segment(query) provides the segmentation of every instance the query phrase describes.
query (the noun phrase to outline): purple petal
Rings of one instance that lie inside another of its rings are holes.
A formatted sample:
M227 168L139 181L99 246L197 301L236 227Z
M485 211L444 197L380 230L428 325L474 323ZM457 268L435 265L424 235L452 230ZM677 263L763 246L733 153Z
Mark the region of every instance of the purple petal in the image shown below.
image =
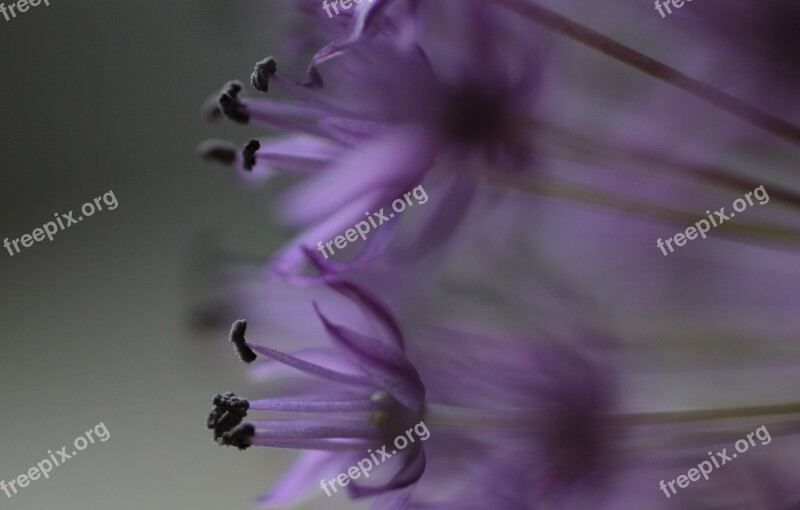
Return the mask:
M364 371L368 373L373 380L374 384L386 390L401 404L416 412L421 412L424 404L425 390L418 372L406 357L402 351L397 348L343 327L331 324L314 303L314 306L330 337L335 343L345 348L353 357Z
M420 230L419 234L411 246L405 250L406 254L416 257L420 256L441 245L451 237L461 222L473 201L477 186L475 179L468 175L456 174L452 179L447 189L443 194L443 198L439 199L434 210L427 214L427 220Z
M385 492L404 488L416 483L421 477L425 471L426 463L424 448L418 447L409 452L409 456L405 459L405 463L388 483L377 486L364 486L352 481L348 487L351 495L356 498L378 495Z
M377 196L373 194L354 201L320 223L305 231L298 236L279 252L275 256L270 266L270 270L278 277L282 279L289 279L299 273L308 261L304 249L311 248L316 249L319 243L328 241L343 233L363 217L363 211L374 207L379 200Z
M374 199L357 217L362 221L365 212L373 212L383 201L393 199L407 189L419 183L434 163L436 146L427 135L416 130L408 130L367 144L363 149L355 150L336 164L322 171L320 175L294 189L283 202L282 210L286 218L294 225L305 225L325 218L345 205L368 194ZM352 228L354 222L345 228Z
M358 305L373 325L377 327L395 346L402 350L404 349L404 341L400 329L387 305L381 301L378 297L366 289L349 282L341 280L329 280L328 286L345 296Z

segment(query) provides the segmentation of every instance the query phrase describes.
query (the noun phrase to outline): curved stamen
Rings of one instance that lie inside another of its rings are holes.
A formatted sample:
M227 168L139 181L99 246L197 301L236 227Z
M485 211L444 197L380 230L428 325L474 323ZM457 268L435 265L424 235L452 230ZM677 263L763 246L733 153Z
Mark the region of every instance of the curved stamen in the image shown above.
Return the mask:
M303 372L340 383L371 387L375 384L366 376L351 375L335 371L327 368L272 349L262 345L247 342L244 335L247 327L247 321L239 320L232 325L230 340L235 346L243 362L250 363L257 358L256 352Z
M257 357L251 348L246 344L245 333L247 325L247 322L243 320L238 320L233 323L230 334L230 340L235 346L240 359L244 362L249 364L254 361Z
M303 372L341 383L354 385L372 387L376 385L366 376L359 376L351 375L335 371L300 359L258 344L247 343L247 347L258 353L269 357Z

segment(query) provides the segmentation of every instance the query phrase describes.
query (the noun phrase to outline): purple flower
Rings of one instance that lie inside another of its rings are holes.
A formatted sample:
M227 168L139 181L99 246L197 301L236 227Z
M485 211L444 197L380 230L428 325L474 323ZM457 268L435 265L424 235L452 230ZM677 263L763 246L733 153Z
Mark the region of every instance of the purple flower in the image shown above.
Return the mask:
M286 365L324 383L310 382L307 376L290 385L287 393L273 398L245 400L230 393L216 395L208 423L219 443L244 449L253 446L295 448L313 451L302 455L293 469L260 501L264 504L288 503L319 490L319 480L345 471L370 449L385 445L422 420L430 429L430 440L404 451L394 475L377 486L351 482L348 488L352 497L376 496L376 508L427 508L427 504L446 504L448 508L523 507L532 501L555 502L579 493L587 497L602 491L610 466L611 437L609 416L615 405L616 391L611 370L588 354L592 347L559 347L504 335L484 336L453 329L432 329L417 333L408 348L390 311L364 288L328 277L328 286L357 305L370 320L371 336L333 323L316 308L333 347L309 346L292 355L245 340L245 321L235 322L230 336L243 362L262 364L262 375ZM283 419L253 417L255 413L280 414Z
M325 46L314 55L308 69L309 85L322 87L323 81L318 69L319 65L342 54L350 48L379 32L397 37L404 33L402 38L408 45L413 44L417 25L417 15L419 8L420 0L371 0L367 2L360 2L352 6L352 10L348 9L334 9L327 0L323 0L322 7L330 19L334 17L345 20L346 26L344 34ZM389 11L394 11L395 16L390 20L386 18ZM336 12L336 17L331 14L332 9ZM300 4L305 0L299 0Z
M325 328L333 347L310 350L295 354L288 354L245 340L246 321L236 321L231 330L231 340L243 362L252 363L262 356L319 380L315 385L304 380L297 383L298 394L265 399L245 400L229 392L216 395L207 426L214 430L214 437L219 443L244 449L255 446L304 449L315 451L302 456L295 467L275 489L260 499L262 503L277 504L298 496L301 488L318 483L318 478L307 477L325 467L336 466L343 472L370 447L375 448L387 443L421 420L425 403L425 388L416 369L406 358L399 329L384 306L363 289L338 281L332 287L362 307L384 334L380 340L330 322L315 305L318 316ZM418 442L402 452L400 469L389 480L377 485L351 482L348 488L353 497L369 496L405 487L419 479L425 468L425 453ZM282 419L257 419L250 416L255 412L296 416ZM321 417L314 419L300 418L309 414Z
M541 90L543 64L530 49L535 43L529 31L517 25L501 11L476 1L440 4L433 18L458 20L461 25L454 38L437 32L419 34L410 46L394 33L362 37L319 67L325 85L318 88L302 87L280 75L275 60L269 57L257 65L251 80L252 86L265 93L272 82L296 97L296 102L241 98L241 84L229 83L218 96L216 111L238 123L254 122L286 134L281 138L252 141L238 154L228 146L206 145L201 150L206 157L236 166L253 177L271 175L275 168L309 175L284 198L281 211L286 221L303 232L275 257L273 270L288 277L299 273L307 260L303 248L316 247L318 242L335 238L364 218L365 212L376 211L425 181L437 196L438 208L430 207L421 230L427 246L448 238L474 197L477 178L489 171L529 172L536 153L531 134ZM380 229L348 263L357 264L372 260L386 248L395 224ZM430 176L436 164L441 163L442 175ZM387 2L375 2L369 9L378 10ZM402 25L402 16L386 19Z
M413 344L410 354L417 364L428 388L429 415L426 419L435 438L437 422L452 413L465 421L461 425L469 429L469 420L483 421L474 438L490 446L482 458L485 469L475 468L474 480L463 476L464 487L451 496L466 506L480 498L499 503L478 508L529 508L536 502L546 507L559 508L568 501L581 507L588 501L595 501L608 490L616 468L613 454L617 444L624 441L624 431L616 430L611 415L617 409L618 391L615 372L593 343L583 341L573 344L560 345L502 334L482 335L462 329L439 328L430 330ZM434 452L430 451L429 471L433 470Z

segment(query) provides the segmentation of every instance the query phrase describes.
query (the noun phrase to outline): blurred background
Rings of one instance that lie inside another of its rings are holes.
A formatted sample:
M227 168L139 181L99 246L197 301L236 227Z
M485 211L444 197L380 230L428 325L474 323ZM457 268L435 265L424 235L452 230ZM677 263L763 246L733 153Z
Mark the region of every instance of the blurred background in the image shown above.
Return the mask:
M38 479L11 499L0 493L0 507L14 509L193 509L250 508L254 496L278 474L270 464L282 455L245 454L216 446L203 424L213 395L245 380L221 336L191 330L192 274L189 265L194 238L216 232L238 247L266 254L274 248L263 197L241 192L223 169L201 163L194 152L198 142L212 135L225 137L225 126L210 129L201 121L200 105L229 78L246 79L253 62L262 58L270 36L269 30L247 30L223 2L182 0L125 2L53 1L48 8L43 4L7 22L0 18L1 114L0 237L14 239L111 189L119 201L118 209L100 213L17 255L0 257L0 384L1 390L0 480L11 480L102 421L111 433L109 442L95 444L53 472L49 480ZM263 2L238 1L243 11L264 13L264 27L270 23Z

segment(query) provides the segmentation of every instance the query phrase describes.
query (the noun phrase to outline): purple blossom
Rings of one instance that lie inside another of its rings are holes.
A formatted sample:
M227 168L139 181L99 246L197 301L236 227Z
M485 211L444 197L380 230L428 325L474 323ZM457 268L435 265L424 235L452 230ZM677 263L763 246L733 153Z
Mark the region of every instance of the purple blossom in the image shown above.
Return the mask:
M270 97L246 97L242 83L230 82L219 92L207 114L242 124L255 123L274 134L237 146L215 140L201 145L201 156L234 167L237 175L254 184L289 172L297 184L281 197L280 214L298 235L273 258L270 275L246 273L232 306L217 307L218 318L233 309L251 319L249 335L270 339L266 345L247 340L245 320L233 323L230 340L258 383L259 398L245 399L227 391L216 396L207 423L218 443L243 449L255 446L303 450L293 468L258 502L264 506L285 506L320 493L319 485L419 422L427 423L431 436L393 458L368 482L350 482L348 496L371 499L375 509L426 509L545 508L554 510L667 508L656 482L682 470L746 419L776 415L775 406L672 412L654 395L646 400L650 413L623 406L639 387L621 382L642 367L633 346L650 335L670 354L694 340L666 321L682 322L662 312L685 308L684 318L704 314L705 325L740 314L734 303L762 304L767 323L778 306L792 310L792 254L750 257L770 269L732 275L724 267L747 267L708 240L700 262L673 257L665 264L653 245L664 223L682 228L710 203L730 203L730 190L751 191L769 169L753 177L725 166L725 137L727 126L674 150L696 102L677 103L636 82L605 106L593 94L576 108L569 94L547 88L554 55L538 30L542 27L597 50L787 140L800 141L797 127L689 76L530 0L374 0L327 20L316 1L295 0L312 27L296 46L318 48L306 71L287 71L271 56L256 64L249 85ZM707 1L683 7L704 31L726 44L696 50L692 62L730 50L758 72L745 84L736 73L715 76L735 90L743 83L787 111L796 88L791 40L796 7L778 0L756 5ZM741 502L789 510L796 501L796 489L778 475L760 477L742 464L686 495L681 504L694 508L739 508ZM385 226L343 259L323 259L314 249L423 182L433 201L416 218ZM779 212L771 209L748 217L759 221L720 233L738 239L742 232L796 242L798 229L775 228ZM789 181L777 171L767 185L776 205L800 206L798 194L772 183ZM446 245L452 256L438 267L424 256ZM646 218L644 222L597 214L604 209ZM603 118L587 133L586 108ZM604 82L591 68L583 91ZM779 474L796 462L763 463ZM450 292L443 304L430 297L443 286ZM800 406L786 405L781 414L800 414ZM795 434L796 422L786 422L783 429ZM719 491L729 499L710 504ZM471 235L453 235L464 225ZM739 257L754 253L737 246ZM690 118L709 122L704 112ZM780 326L788 338L792 324Z
M272 82L296 97L294 102L241 98L242 85L229 83L218 96L217 111L238 123L254 122L286 134L281 138L250 142L239 155L216 144L201 147L205 156L236 166L252 177L271 175L276 168L308 175L283 201L281 212L288 224L303 231L275 257L272 267L279 274L290 276L299 273L306 259L303 250L340 234L364 218L365 211L375 211L422 182L432 182L442 208L428 213L427 238L447 239L474 196L476 179L487 172L530 172L536 153L531 137L544 72L542 62L529 52L535 38L520 27L503 23L503 13L480 2L469 0L463 4L448 3L438 17L458 19L464 30L445 47L434 36L419 35L411 47L384 33L359 38L333 59L321 58L319 72L325 79L322 88L304 88L279 74L275 59L269 58L256 65L251 84L264 93ZM383 251L394 229L384 227L350 263L357 264L371 260ZM387 2L377 2L359 11L378 10ZM444 174L429 178L438 162Z
M348 467L368 448L386 444L421 420L425 404L425 388L416 369L405 356L402 336L392 317L381 303L364 290L343 282L331 283L334 289L360 305L384 333L382 338L375 338L333 323L314 305L333 346L289 355L264 345L248 342L245 337L246 321L236 321L231 330L231 340L244 363L253 363L261 356L317 379L324 384L299 383L301 394L246 401L229 392L215 396L208 423L219 443L244 449L254 446L304 449L322 452L303 455L295 468L273 491L261 498L262 503L275 504L299 495L296 491L309 483L308 472L328 466ZM354 482L348 486L353 497L373 495L407 486L419 479L425 468L425 455L420 443L404 451L401 466L391 479L379 485L364 485ZM247 415L255 412L287 414L291 416L311 414L321 418L255 419Z
M443 496L439 488L448 481L447 504L456 509L468 504L559 500L578 487L589 493L601 490L612 442L608 426L616 395L612 373L599 362L572 348L533 344L524 339L506 336L486 337L456 330L436 329L416 336L409 358L400 328L386 306L365 289L347 282L328 278L331 288L357 305L369 319L373 332L371 336L331 322L316 308L333 347L307 347L292 355L245 340L245 321L235 322L230 336L243 362L262 364L262 375L285 365L325 383L298 382L289 395L247 401L229 393L217 395L208 423L218 442L243 449L253 446L292 448L316 451L302 455L293 470L260 501L265 504L293 501L321 479L354 464L365 450L389 443L413 424L424 420L432 430L429 442L406 451L394 477L379 486L350 484L351 496L382 496L376 502L380 509L403 503L403 508L421 508ZM253 418L256 413L276 413L297 418L269 419ZM454 461L465 473L455 484L451 478Z

